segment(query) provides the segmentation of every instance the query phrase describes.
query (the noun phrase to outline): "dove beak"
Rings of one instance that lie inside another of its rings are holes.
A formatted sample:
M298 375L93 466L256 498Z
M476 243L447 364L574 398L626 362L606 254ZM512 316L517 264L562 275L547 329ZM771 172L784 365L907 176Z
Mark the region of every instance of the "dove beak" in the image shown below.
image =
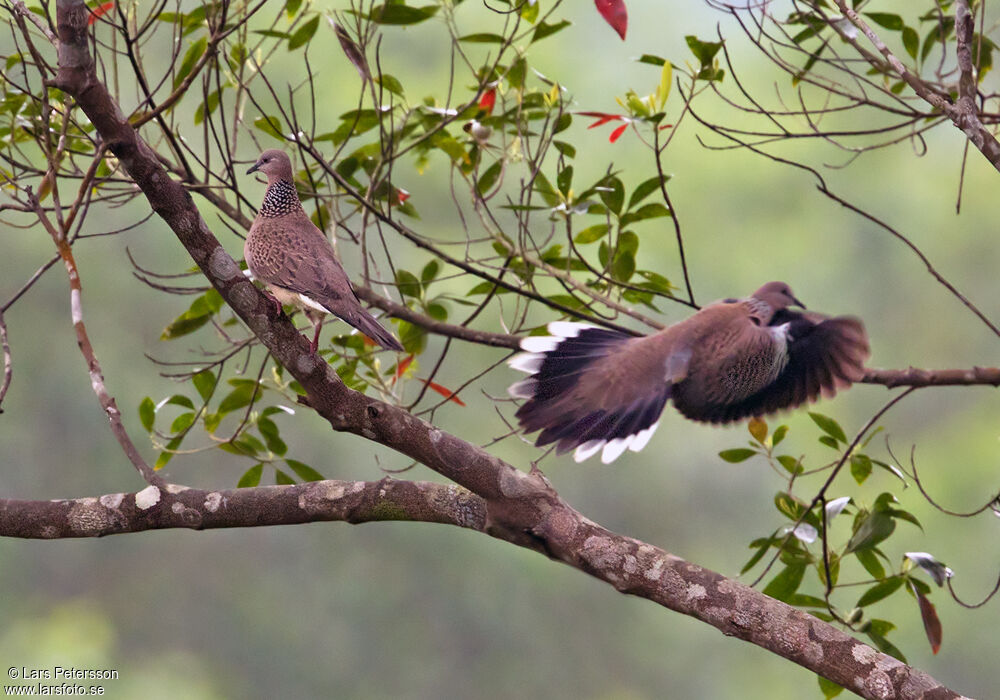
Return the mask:
M261 163L258 161L246 171L246 174L250 174L256 172L257 172L260 167Z

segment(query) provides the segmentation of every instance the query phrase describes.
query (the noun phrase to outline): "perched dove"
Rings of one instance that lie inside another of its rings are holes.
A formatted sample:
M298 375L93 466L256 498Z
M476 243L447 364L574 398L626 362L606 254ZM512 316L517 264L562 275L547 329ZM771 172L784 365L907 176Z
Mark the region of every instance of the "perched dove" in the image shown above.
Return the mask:
M294 183L290 159L282 150L265 150L247 173L262 172L268 177L268 185L261 207L245 241L245 259L253 276L265 285L278 302L303 309L316 330L310 347L314 353L318 346L322 318L328 313L336 315L385 348L397 351L404 350L398 340L363 309L332 246L321 231L314 225L302 207Z
M551 336L531 336L520 341L524 352L509 360L510 366L533 376L509 387L511 396L528 399L515 414L526 433L541 430L536 445L556 444L557 454L574 448L578 463L600 451L603 463L610 463L627 449L638 451L648 444L668 398L679 412L690 419L713 423L724 423L794 407L817 398L821 394L828 397L862 378L870 347L862 322L854 317L828 318L819 314L789 311L789 305L804 308L784 282L769 282L746 299L727 299L707 306L689 318L652 335L641 337L578 323L556 322L547 325Z

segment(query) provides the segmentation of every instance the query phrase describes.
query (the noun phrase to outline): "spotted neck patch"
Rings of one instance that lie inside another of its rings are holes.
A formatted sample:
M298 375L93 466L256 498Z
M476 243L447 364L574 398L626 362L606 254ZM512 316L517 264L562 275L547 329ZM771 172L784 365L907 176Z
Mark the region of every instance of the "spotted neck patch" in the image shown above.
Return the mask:
M280 179L268 185L259 213L260 217L273 218L283 216L301 208L300 203L295 186L291 181Z

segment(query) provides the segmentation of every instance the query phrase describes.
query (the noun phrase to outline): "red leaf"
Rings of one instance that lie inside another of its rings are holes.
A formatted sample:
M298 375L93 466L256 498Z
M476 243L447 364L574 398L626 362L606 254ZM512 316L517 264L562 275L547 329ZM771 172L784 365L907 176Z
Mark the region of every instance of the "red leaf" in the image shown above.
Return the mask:
M88 26L93 24L104 14L114 7L114 0L106 2L90 10L90 14L88 18Z
M594 117L598 120L588 127L588 130L602 125L611 121L619 121L624 120L624 116L614 114L599 112L578 112L576 113L582 116Z
M405 203L407 199L411 196L409 192L401 188L396 188L396 196L397 204L401 204Z
M411 354L397 364L395 375L392 380L391 384L394 384L407 370L414 359L415 355Z
M612 143L616 142L624 132L628 126L627 122L616 128L610 135L609 140Z
M419 380L428 385L429 388L435 391L443 396L447 399L456 403L461 406L465 407L466 405L455 393L439 384L435 382L422 379Z
M925 632L934 654L938 654L942 641L942 635L943 631L941 622L936 613L935 606L920 592L911 584L912 589L916 596L918 601Z
M479 109L487 113L487 115L491 114L494 108L496 99L496 92L495 88L489 88L482 96L478 105Z
M627 11L624 0L595 0L595 4L599 12L608 24L618 33L622 40L625 40L628 19L627 16Z

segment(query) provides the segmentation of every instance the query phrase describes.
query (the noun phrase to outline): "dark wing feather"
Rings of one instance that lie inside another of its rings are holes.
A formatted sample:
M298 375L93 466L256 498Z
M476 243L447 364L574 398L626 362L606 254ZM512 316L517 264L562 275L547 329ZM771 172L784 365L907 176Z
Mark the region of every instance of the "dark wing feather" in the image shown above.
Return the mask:
M818 315L782 310L776 314L770 325L777 326L788 324L787 364L773 382L754 394L738 402L692 407L674 401L677 409L688 418L715 423L727 423L751 416L758 416L796 407L804 403L814 401L821 395L831 397L840 389L845 388L864 377L864 364L870 353L868 341L862 322L852 317L824 318Z
M539 362L533 376L515 386L517 395L530 397L515 414L525 432L541 431L536 441L539 446L555 443L558 454L589 443L595 444L633 438L656 424L670 394L670 383L658 378L665 376L662 357L636 357L637 345L626 345L636 338L616 331L586 327L574 337L553 338L557 346L534 356ZM651 380L643 372L644 363L660 367Z

